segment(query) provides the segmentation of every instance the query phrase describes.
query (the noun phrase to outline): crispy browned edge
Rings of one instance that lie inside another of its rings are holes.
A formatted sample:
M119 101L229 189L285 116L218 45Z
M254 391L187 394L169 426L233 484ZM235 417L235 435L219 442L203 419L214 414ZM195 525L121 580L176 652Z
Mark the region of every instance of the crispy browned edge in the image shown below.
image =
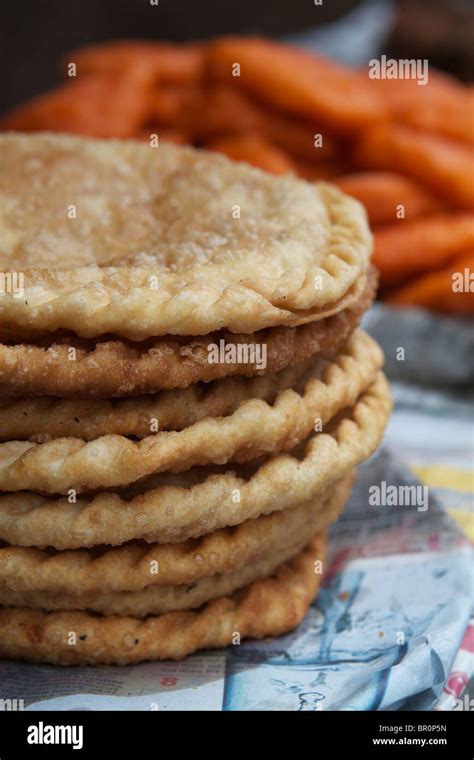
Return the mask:
M217 599L195 611L173 612L143 620L131 617L95 615L83 612L56 612L48 613L21 608L0 608L0 656L4 657L64 665L107 664L126 665L148 660L180 659L200 649L224 647L238 640L281 635L296 627L302 620L320 584L321 573L316 572L315 561L325 559L327 538L325 532L316 535L308 546L293 559L281 566L272 577L257 581L230 596Z
M248 334L235 334L225 331L192 338L167 338L151 339L141 343L105 337L100 340L87 340L69 335L60 336L53 334L34 343L8 342L0 344L0 395L17 397L26 396L51 395L65 398L77 395L85 397L117 397L138 395L182 387L201 381L207 382L233 375L249 377L260 374L273 373L316 354L332 354L347 341L375 296L377 281L376 272L372 267L368 273L366 286L362 295L354 305L330 317L297 327L275 327ZM210 343L219 345L221 339L227 344L265 344L267 353L266 367L262 370L254 363L208 363L208 347Z

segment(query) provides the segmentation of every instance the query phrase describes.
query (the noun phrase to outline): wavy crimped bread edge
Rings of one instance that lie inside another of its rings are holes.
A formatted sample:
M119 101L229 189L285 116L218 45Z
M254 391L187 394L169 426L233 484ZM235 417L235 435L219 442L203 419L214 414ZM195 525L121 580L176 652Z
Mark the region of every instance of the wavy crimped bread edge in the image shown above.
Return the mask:
M60 549L78 548L103 544L116 545L135 539L163 543L196 538L219 528L235 525L247 520L308 501L370 456L379 446L392 406L389 384L380 371L374 382L359 398L350 412L330 432L314 434L308 441L301 459L288 454L279 454L263 462L251 476L241 477L223 467L223 473L208 472L201 481L193 470L174 477L179 485L167 484L168 477L157 475L157 481L164 483L126 500L117 493L106 492L69 502L67 498L53 499L28 492L0 495L0 538L13 545L50 546ZM238 492L239 500L231 498Z
M326 550L326 534L316 535L308 546L294 558L280 567L272 577L257 581L231 595L212 601L197 611L179 611L143 619L126 616L98 616L83 612L45 612L16 607L0 608L0 657L64 665L109 664L126 665L148 660L181 659L197 650L224 647L232 643L237 632L241 639L253 638L257 639L284 634L297 626L305 615L321 582L321 574L315 573L315 561L324 561ZM71 632L76 633L76 644L71 646Z
M265 557L284 551L296 543L303 545L313 533L326 527L347 497L354 475L350 473L311 500L293 508L264 515L231 528L223 528L208 534L200 539L169 544L148 545L126 544L118 548L107 547L99 552L82 549L54 552L15 546L0 547L0 594L7 591L16 593L51 592L69 595L103 595L115 592L132 592L151 587L188 586L202 579L233 573Z
M367 283L363 291L351 306L327 318L296 327L279 326L251 333L233 334L225 331L180 339L167 337L151 339L140 344L104 336L97 340L52 334L30 342L0 343L0 393L10 397L51 395L63 398L112 398L138 395L176 388L184 388L201 381L209 382L231 376L250 377L261 374L274 373L316 354L332 354L347 340L355 329L363 313L373 301L378 279L372 266L367 273ZM262 369L252 362L209 363L209 344L218 344L221 339L226 344L248 344L266 346L266 367ZM4 342L10 340L9 335L3 337Z
M184 609L194 609L215 598L232 593L236 590L260 578L271 575L279 566L301 551L315 533L325 530L339 515L347 499L351 484L352 478L346 478L335 486L324 509L314 509L314 505L304 505L306 522L283 543L229 573L218 573L200 578L195 583L163 586L151 585L137 591L106 591L84 592L74 587L68 592L44 590L14 591L0 586L0 606L21 606L49 611L58 610L85 610L102 614L116 614L140 617Z
M310 434L318 417L324 425L343 408L352 406L363 391L370 385L383 362L383 354L376 342L358 329L345 347L322 373L322 378L309 378L301 395L290 388L279 393L272 406L262 399L244 400L230 416L201 420L178 432L159 432L136 442L124 436L106 435L92 441L86 441L76 438L62 438L42 443L14 441L0 444L0 489L6 491L31 490L49 493L66 493L72 489L77 493L98 489L125 486L158 472L182 472L197 466L247 461L293 448Z

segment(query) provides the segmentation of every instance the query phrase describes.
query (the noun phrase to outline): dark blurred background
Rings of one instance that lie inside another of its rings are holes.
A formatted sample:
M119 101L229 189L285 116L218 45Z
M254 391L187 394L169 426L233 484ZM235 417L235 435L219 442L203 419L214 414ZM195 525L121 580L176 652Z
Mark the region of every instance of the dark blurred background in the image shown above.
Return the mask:
M473 1L468 0L325 0L320 6L311 0L159 0L157 5L151 5L150 0L0 0L0 112L55 85L59 79L58 65L63 54L83 44L117 38L141 38L175 40L199 39L225 34L259 34L294 38L298 33L322 30L315 38L314 45L338 56L337 39L333 50L332 45L334 22L346 18L351 37L351 18L354 24L353 45L365 46L364 30L371 22L388 25L377 44L382 46L382 51L400 57L429 57L431 64L449 70L464 79L472 79L474 47ZM341 57L348 57L347 30L341 46ZM357 63L357 54L351 56Z
M158 6L152 6L149 0L0 0L0 65L1 77L0 110L4 109L51 87L58 82L58 62L63 54L83 44L117 38L142 38L180 41L205 38L222 34L253 33L280 36L333 20L357 5L358 0L324 0L323 5L317 7L312 0L218 0L159 0Z

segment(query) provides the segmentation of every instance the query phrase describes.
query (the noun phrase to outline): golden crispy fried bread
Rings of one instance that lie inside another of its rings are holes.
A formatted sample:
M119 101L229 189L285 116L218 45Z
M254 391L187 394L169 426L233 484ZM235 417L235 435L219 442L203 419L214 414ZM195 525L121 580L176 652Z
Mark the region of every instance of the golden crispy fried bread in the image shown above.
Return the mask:
M0 607L25 607L47 611L62 610L80 610L109 615L131 615L137 617L146 617L150 615L159 615L178 610L188 610L197 608L213 599L230 594L256 580L271 575L282 564L298 553L308 541L292 544L276 552L259 557L255 561L227 574L217 574L202 578L192 584L165 586L151 585L137 591L93 592L69 594L62 592L36 591L30 592L17 592L0 588Z
M204 419L228 416L234 413L241 403L257 398L273 404L277 393L289 388L301 387L301 383L311 375L316 363L314 359L308 359L274 374L267 374L251 378L231 377L208 383L194 384L183 389L163 391L157 394L131 398L115 399L61 399L47 396L26 398L0 398L0 412L1 418L0 441L27 440L39 443L62 437L77 437L87 441L111 434L144 438L154 431L180 431ZM324 367L327 363L320 359L319 364Z
M316 535L311 542L301 553L278 568L273 576L254 582L231 595L218 598L197 610L180 611L144 618L114 615L105 616L79 611L46 612L19 607L0 608L0 657L13 658L64 665L107 664L134 664L145 660L180 659L200 649L224 647L232 643L237 632L241 639L275 636L288 632L301 622L319 587L322 577L315 562L324 562L326 549L326 536L324 532Z
M314 185L289 175L277 178L242 163L236 163L214 153L170 145L155 147L132 141L96 140L46 133L29 134L7 133L0 136L0 265L3 270L16 269L24 274L22 298L10 291L0 294L0 326L24 335L66 329L88 338L110 333L134 340L165 335L202 335L220 329L249 333L269 326L301 324L335 314L355 301L359 280L364 280L371 251L371 239L363 207L331 185Z
M0 444L0 489L6 491L27 489L50 493L65 493L72 489L78 493L97 489L124 486L158 472L182 472L195 466L246 461L277 452L291 449L309 435L316 424L324 425L341 410L354 404L363 391L372 383L383 362L383 355L378 345L364 332L358 330L333 362L315 361L314 371L304 385L301 394L289 388L278 393L272 405L262 399L254 398L242 402L234 412L226 417L206 418L180 431L162 431L136 441L122 435L105 435L90 441L77 438L60 438L45 442L13 441Z
M49 551L13 546L0 547L0 590L17 593L52 592L75 596L81 594L101 595L116 592L140 591L147 587L189 586L206 577L232 573L263 558L270 558L274 555L291 549L295 545L304 546L314 533L327 527L335 518L347 499L354 476L350 473L314 498L297 507L261 516L232 528L224 528L206 535L201 539L162 545L126 544L118 548L103 547L95 550Z
M117 545L136 539L161 543L186 540L272 512L295 506L314 497L371 455L379 445L390 413L392 403L388 383L381 371L373 383L349 410L332 423L325 432L313 434L300 452L275 456L251 466L198 468L176 475L161 473L140 488L124 494L105 492L80 498L73 502L67 497L55 499L27 492L0 495L0 539L19 546L51 546L57 549L71 549L105 544Z
M0 343L0 394L11 397L51 395L62 397L89 397L108 398L152 393L164 389L183 388L200 381L210 381L231 376L252 376L276 372L314 355L334 354L345 343L357 326L362 315L374 298L377 281L375 270L369 269L366 284L361 294L351 306L330 317L296 327L274 327L247 334L233 334L223 331L200 337L153 338L138 344L117 338L83 339L69 335L56 334L29 342ZM225 347L235 346L242 351L247 351L245 362L235 360L228 354L225 362L210 362L209 346L220 346L222 340ZM251 352L260 346L265 348L265 367ZM10 337L7 331L3 339Z

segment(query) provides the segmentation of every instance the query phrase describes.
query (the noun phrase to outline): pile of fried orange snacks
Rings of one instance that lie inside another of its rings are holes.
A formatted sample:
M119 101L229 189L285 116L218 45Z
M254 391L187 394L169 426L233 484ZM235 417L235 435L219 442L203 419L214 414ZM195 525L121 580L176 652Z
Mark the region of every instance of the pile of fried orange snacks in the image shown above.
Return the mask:
M191 144L224 153L236 160L245 161L276 174L291 172L310 180L330 180L365 204L375 237L375 262L381 273L381 297L392 304L417 305L447 313L474 313L474 300L470 287L470 273L474 266L474 89L431 69L426 86L413 79L369 79L368 68L354 71L322 56L260 38L228 37L201 44L176 44L122 41L88 47L72 52L62 64L68 82L5 115L0 128L23 131L50 130L100 137L138 138Z

